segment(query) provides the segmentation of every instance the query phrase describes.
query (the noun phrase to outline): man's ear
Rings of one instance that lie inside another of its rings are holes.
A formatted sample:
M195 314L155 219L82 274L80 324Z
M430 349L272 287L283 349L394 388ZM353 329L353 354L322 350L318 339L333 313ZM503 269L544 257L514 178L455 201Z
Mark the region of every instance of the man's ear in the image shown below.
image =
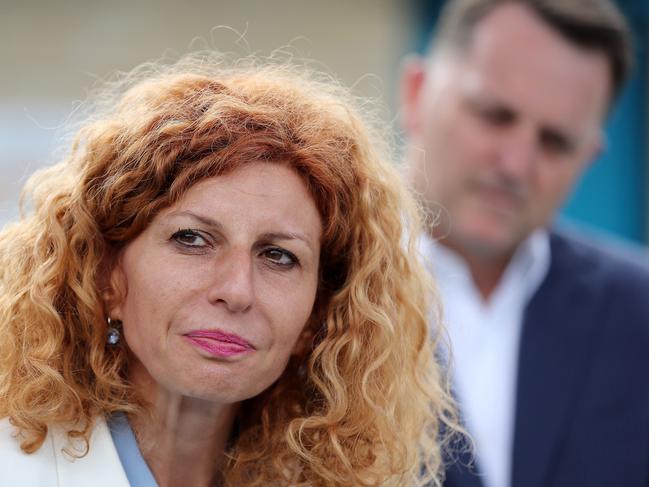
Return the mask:
M425 60L419 56L411 55L404 59L401 66L400 87L400 116L402 125L407 134L411 134L415 133L419 130L420 122L420 112L419 108L421 95L424 87L427 75Z
M608 144L607 138L606 134L603 129L600 129L597 135L592 143L588 160L590 166L606 151Z
M126 275L123 270L123 252L108 252L100 264L100 277L98 282L105 311L108 317L115 320L123 320L123 302L126 295L127 287Z

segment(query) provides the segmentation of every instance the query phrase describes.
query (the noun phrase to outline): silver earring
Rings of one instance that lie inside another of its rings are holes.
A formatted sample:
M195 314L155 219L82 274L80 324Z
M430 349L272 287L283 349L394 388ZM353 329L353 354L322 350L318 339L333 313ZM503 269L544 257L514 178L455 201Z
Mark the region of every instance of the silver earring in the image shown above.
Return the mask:
M122 324L117 320L113 321L110 317L107 317L107 321L108 327L106 340L108 345L113 346L117 345L119 343L121 336L120 332L118 328L118 324Z

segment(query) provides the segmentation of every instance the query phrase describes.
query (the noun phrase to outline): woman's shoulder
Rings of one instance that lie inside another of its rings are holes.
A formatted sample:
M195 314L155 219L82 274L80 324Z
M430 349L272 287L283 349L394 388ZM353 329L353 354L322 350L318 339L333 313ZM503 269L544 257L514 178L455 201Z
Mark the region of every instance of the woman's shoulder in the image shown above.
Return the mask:
M58 485L56 477L56 461L52 439L52 435L48 434L42 446L35 452L31 454L24 453L20 447L21 440L16 429L10 422L8 418L2 418L0 422L0 485L42 486L44 487Z
M89 449L86 455L77 457L69 454L70 450L77 450L68 443L65 428L57 427L50 428L43 444L36 452L29 454L23 452L20 447L20 440L16 429L6 417L0 421L0 486L43 487L53 487L63 485L71 487L80 487L90 485L100 487L128 487L128 483L104 420L98 418L91 434Z

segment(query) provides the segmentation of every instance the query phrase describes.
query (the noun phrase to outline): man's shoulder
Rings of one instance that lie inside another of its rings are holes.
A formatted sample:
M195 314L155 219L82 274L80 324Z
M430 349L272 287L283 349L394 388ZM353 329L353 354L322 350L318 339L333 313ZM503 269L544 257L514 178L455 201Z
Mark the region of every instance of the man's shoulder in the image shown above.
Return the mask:
M551 231L550 238L551 258L554 265L562 270L573 271L580 268L591 274L591 278L619 280L621 284L634 284L643 283L649 286L649 251L643 247L627 242L593 234L584 234L562 229Z
M649 254L645 249L625 243L562 231L557 231L550 234L551 264L544 288L544 293L555 294L575 290L575 305L588 306L598 311L598 316L602 319L617 316L617 320L622 319L632 328L639 327L646 331L649 341Z

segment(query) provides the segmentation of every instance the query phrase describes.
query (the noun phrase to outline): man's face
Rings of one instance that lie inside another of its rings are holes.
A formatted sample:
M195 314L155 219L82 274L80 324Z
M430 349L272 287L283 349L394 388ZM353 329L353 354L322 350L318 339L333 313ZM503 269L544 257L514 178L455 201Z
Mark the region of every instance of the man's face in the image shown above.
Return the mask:
M610 96L610 78L606 58L601 54L577 48L561 37L524 6L510 4L497 7L477 24L469 47L460 52L440 54L427 65L421 64L406 67L404 87L404 120L411 147L412 183L431 209L448 217L434 232L449 236L444 242L464 254L493 258L510 256L518 244L537 228L547 225L587 164L600 148L600 128Z

